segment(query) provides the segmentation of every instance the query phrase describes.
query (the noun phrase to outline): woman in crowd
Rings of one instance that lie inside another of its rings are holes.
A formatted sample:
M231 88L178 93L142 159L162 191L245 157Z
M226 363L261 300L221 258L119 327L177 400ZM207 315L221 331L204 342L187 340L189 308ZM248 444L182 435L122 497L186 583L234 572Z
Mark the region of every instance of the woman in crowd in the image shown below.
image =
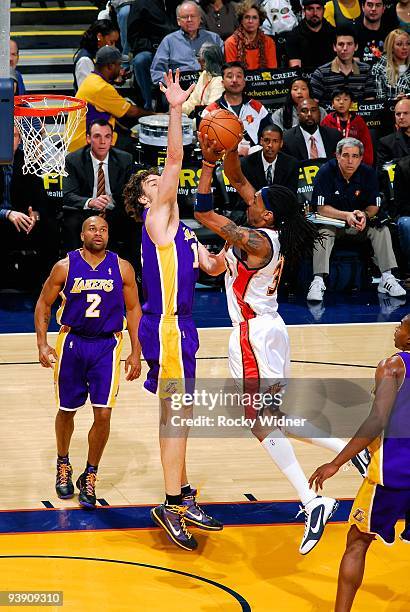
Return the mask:
M202 71L194 89L187 100L182 106L183 113L189 115L194 111L196 106L205 106L217 100L222 96L224 89L222 82L221 69L224 60L222 51L219 46L206 41L201 47L199 53L199 61Z
M385 52L381 58L373 67L372 72L375 79L377 91L377 98L382 99L388 99L402 97L410 92L410 74L409 63L410 41L410 35L402 29L396 29L389 33L385 40L384 47Z
M106 45L115 46L119 38L119 31L110 20L97 20L85 31L80 42L79 48L76 52L73 59L74 67L74 88L76 92L85 78L94 70L94 61L98 49Z
M359 0L329 0L325 5L324 17L331 25L337 29L342 29L346 27L355 25L361 15L361 8Z
M309 82L305 78L297 77L290 82L289 91L286 97L285 102L283 107L275 111L272 115L272 122L277 125L283 130L286 130L296 126L299 124L297 109L298 105L305 99L309 98L313 98L313 93ZM320 107L321 121L326 115L326 111Z
M236 12L236 3L232 2L229 0L200 0L200 5L203 12L203 24L205 29L217 33L225 41L236 29L238 25L238 20Z
M350 90L346 87L342 87L333 91L332 98L332 105L334 110L331 112L322 120L321 125L336 129L342 134L343 138L352 137L361 141L364 146L363 162L369 165L373 165L373 146L370 132L364 119L355 112L349 110L353 101L353 96Z
M268 36L264 34L260 27L266 17L266 13L255 0L243 0L237 7L237 12L238 20L240 25L230 37L225 42L225 56L227 62L238 61L242 63L247 70L254 70L266 68L277 68L276 48L274 41Z

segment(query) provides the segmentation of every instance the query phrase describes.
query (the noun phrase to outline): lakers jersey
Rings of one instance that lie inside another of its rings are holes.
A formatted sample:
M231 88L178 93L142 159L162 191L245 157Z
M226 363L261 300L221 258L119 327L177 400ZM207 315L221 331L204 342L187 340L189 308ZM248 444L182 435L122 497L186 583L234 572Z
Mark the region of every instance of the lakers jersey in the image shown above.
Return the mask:
M279 256L280 247L278 233L274 230L264 228L263 230L257 230L267 236L270 241L272 249L272 256L269 262L262 268L257 269L249 268L241 256L240 250L232 246L225 255L227 270L225 277L225 282L229 314L233 325L237 325L258 315L273 313L277 312L277 290L283 266L283 258Z
M389 422L382 435L375 440L369 447L372 456L368 471L368 478L373 482L387 487L401 489L410 489L410 352L401 352L396 354L403 360L405 369L405 377L396 397L394 405L390 414Z
M79 249L68 253L69 265L66 282L60 294L62 303L57 313L57 323L69 326L73 332L86 337L95 337L108 335L124 330L124 311L123 282L120 269L118 255L107 250L104 259L94 269L83 257Z
M199 275L198 241L194 231L180 221L175 237L167 246L158 246L151 239L144 225L142 231L142 275L144 302L142 309L144 314L152 314L168 316L190 316L192 312L195 286ZM144 222L148 211L144 209L143 216Z

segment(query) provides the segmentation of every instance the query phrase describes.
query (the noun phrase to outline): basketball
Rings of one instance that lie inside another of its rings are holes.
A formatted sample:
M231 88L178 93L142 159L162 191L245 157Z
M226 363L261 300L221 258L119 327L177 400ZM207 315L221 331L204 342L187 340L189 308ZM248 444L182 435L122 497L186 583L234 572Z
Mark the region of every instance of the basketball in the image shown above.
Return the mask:
M202 135L207 135L210 141L215 140L220 146L220 150L228 150L236 147L242 139L243 135L243 126L237 116L228 110L222 109L216 109L203 118L199 126L199 130Z

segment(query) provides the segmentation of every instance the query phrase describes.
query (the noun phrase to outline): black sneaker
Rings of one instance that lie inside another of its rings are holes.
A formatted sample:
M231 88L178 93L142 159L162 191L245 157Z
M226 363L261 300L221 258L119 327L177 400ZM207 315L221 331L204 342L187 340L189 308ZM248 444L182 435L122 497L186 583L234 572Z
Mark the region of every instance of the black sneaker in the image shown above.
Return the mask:
M91 509L95 508L96 504L95 485L97 474L94 470L87 470L79 476L76 485L80 492L79 495L79 502L81 506Z
M60 499L68 499L73 497L74 493L74 488L72 480L72 476L73 470L71 464L67 461L57 461L56 483L55 485L56 493Z
M367 448L365 448L351 459L351 462L358 471L360 475L364 478L367 476L367 472L368 466L370 462L371 457L369 452Z
M186 511L184 515L184 520L188 525L192 525L204 530L213 531L218 531L223 529L223 524L206 514L202 508L196 503L196 490L192 489L191 493L183 497L182 505L186 507Z
M198 545L195 539L187 529L185 522L184 516L187 510L187 506L171 505L161 504L151 510L150 514L154 522L164 529L170 539L178 546L186 550L191 551L196 549Z

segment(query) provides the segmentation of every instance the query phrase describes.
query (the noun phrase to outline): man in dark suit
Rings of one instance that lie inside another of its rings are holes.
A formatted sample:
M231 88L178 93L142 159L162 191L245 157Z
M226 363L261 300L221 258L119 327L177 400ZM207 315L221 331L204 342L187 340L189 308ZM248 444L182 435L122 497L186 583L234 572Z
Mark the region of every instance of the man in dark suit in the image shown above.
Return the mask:
M66 169L68 176L63 178L63 240L66 251L78 249L81 245L79 239L82 224L86 218L98 214L103 215L108 221L110 228L110 240L109 247L116 251L122 257L130 261L138 271L138 225L131 221L125 212L122 193L124 187L133 172L133 160L130 153L111 147L113 132L111 125L103 118L90 123L87 133L87 145L66 157Z
M283 133L280 127L273 124L270 124L263 128L260 139L261 150L241 159L241 165L242 171L247 179L257 191L263 187L275 184L285 186L292 190L296 194L298 185L299 167L298 161L293 157L282 152L281 151L283 144Z
M398 130L380 139L377 148L377 168L380 173L384 164L389 161L397 160L410 154L410 99L404 98L397 102L395 106L395 120Z
M287 154L291 155L300 161L311 159L325 158L329 159L334 157L337 143L341 140L342 134L336 129L320 126L320 111L318 103L312 99L304 99L298 107L299 126L294 127L286 131L284 135L284 145L283 149Z
M3 267L3 274L1 280L6 283L19 281L24 282L22 278L18 279L16 270L24 252L28 264L32 264L34 275L29 280L33 286L45 279L50 268L58 258L58 235L55 209L51 207L48 201L42 180L37 176L30 174L23 174L24 158L23 151L18 147L21 141L19 133L15 126L14 131L14 149L13 164L0 166L0 256ZM33 261L33 252L37 253L38 257Z

